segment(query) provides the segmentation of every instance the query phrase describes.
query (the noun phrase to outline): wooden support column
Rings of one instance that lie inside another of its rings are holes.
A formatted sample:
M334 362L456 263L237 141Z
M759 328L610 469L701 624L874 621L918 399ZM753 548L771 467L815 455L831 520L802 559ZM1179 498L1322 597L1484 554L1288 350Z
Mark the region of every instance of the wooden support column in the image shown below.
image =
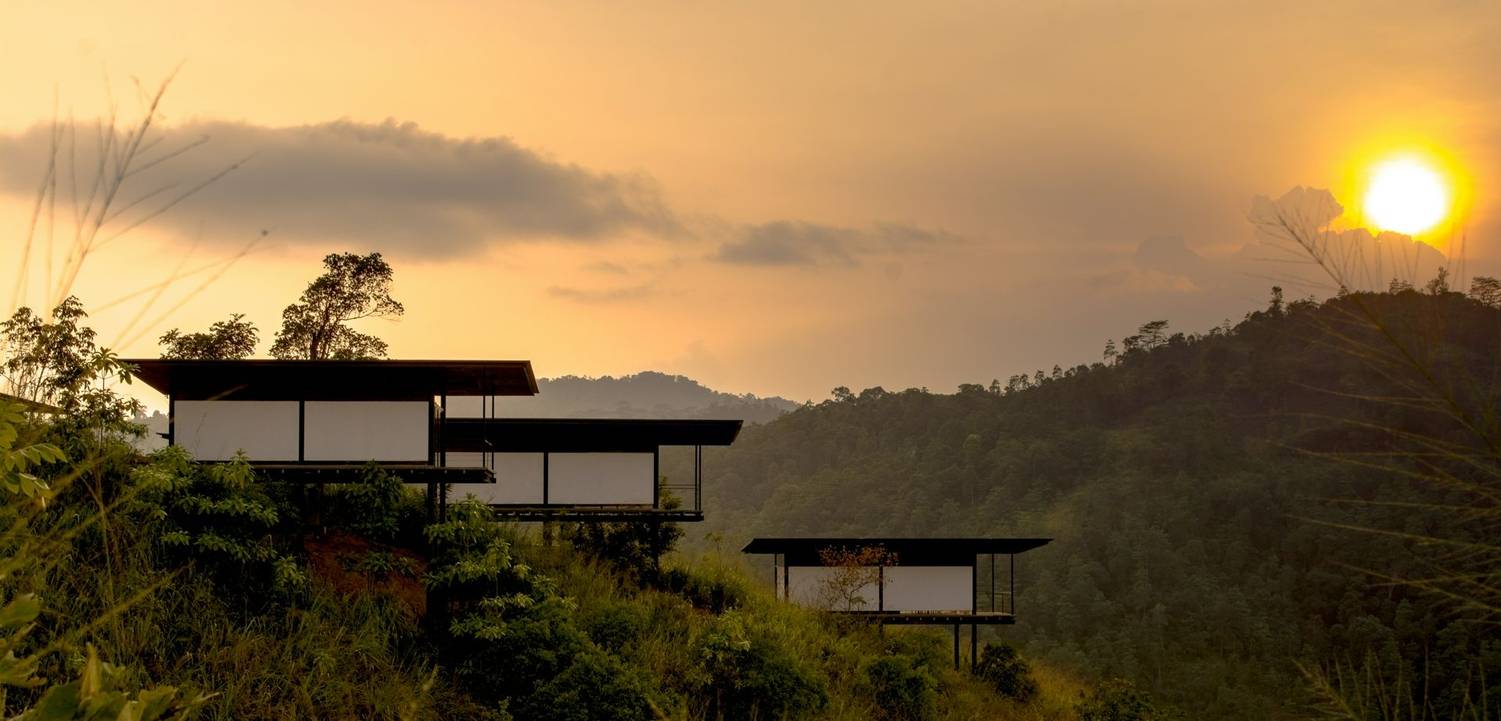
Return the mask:
M960 642L961 624L955 623L953 629L953 662L955 671L960 669Z

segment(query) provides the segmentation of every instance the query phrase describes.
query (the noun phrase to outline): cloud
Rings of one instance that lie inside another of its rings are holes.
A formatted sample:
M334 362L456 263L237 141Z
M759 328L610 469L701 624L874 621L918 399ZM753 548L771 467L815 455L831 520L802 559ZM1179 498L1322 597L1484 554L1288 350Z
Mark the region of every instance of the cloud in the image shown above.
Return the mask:
M747 225L737 230L733 239L721 245L712 258L730 264L761 266L798 266L837 265L851 267L859 265L862 257L886 254L896 254L954 239L949 234L900 224L878 224L868 230L824 225L800 221L776 221L770 223Z
M622 265L617 263L606 261L597 261L586 265L581 269L589 271L600 273L616 275L628 275L630 271Z
M638 300L656 295L656 289L651 283L638 285L604 289L582 289L558 286L549 287L547 293L552 297L586 304L610 304Z
M671 238L685 233L654 181L641 175L605 173L558 161L503 137L457 138L390 121L378 125L345 121L290 127L267 127L238 122L200 121L172 127L146 160L202 138L203 144L146 171L131 181L125 201L172 182L190 186L243 159L242 166L152 223L185 233L196 233L206 220L206 239L227 238L238 244L268 228L274 240L325 247L334 242L353 242L367 248L432 256L453 256L474 253L490 244L542 239L590 243L632 233ZM50 127L36 126L20 133L0 134L0 191L25 196L33 194L47 161ZM80 146L78 168L90 166Z
M1283 263L1286 269L1277 279L1297 286L1331 292L1341 286L1350 290L1384 290L1395 279L1419 285L1431 278L1439 269L1451 265L1445 253L1408 235L1385 231L1374 234L1365 227L1342 227L1344 210L1329 190L1299 186L1275 199L1262 195L1253 198L1249 217L1262 241L1255 251L1249 248L1241 254L1248 259Z

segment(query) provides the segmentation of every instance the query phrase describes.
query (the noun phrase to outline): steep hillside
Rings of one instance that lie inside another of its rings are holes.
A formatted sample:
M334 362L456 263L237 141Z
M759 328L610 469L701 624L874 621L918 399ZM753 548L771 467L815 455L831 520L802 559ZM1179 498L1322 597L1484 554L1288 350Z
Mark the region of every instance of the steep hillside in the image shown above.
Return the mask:
M1417 391L1439 388L1453 406L1494 432L1501 311L1457 294L1427 295L1409 291L1286 304L1281 299L1237 325L1194 336L1168 333L1160 322L1145 325L1110 363L1015 378L1006 386L967 386L954 396L872 388L799 410L746 433L734 447L709 455L708 527L735 541L761 534L1050 535L1056 543L1019 558L1019 624L1003 633L1034 655L1103 676L1123 675L1205 718L1272 718L1306 711L1305 681L1296 664L1340 663L1372 668L1398 685L1425 685L1441 719L1482 690L1476 670L1501 668L1501 645L1480 626L1407 586L1382 584L1354 568L1410 577L1433 571L1425 546L1328 524L1485 540L1485 528L1450 523L1427 504L1461 506L1474 500L1360 464L1373 457L1410 463L1411 438L1462 443L1466 431ZM1493 672L1489 698L1499 697Z

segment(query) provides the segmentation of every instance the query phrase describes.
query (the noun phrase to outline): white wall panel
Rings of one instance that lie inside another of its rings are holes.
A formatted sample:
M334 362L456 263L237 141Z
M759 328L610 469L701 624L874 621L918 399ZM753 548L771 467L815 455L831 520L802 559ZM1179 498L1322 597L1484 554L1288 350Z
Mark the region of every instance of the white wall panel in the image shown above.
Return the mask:
M783 585L787 580L779 569L777 595L803 605L840 610L877 610L880 602L881 610L909 612L972 611L974 595L972 568L968 566L897 566L884 568L884 594L874 579L853 592L866 602L864 607L845 609L830 583L842 569L817 566L793 566L784 573L790 573L790 583ZM868 578L875 579L878 575L876 567L867 567Z
M429 413L429 403L422 401L306 401L304 411L304 459L308 461L349 461L427 462L428 458L429 434L432 423Z
M874 580L877 576L875 567L870 568L868 578L873 580L850 592L850 598L857 597L864 601L863 605L857 604L847 609L841 591L836 594L833 582L840 569L816 566L794 566L787 570L790 575L786 585L778 588L779 595L784 592L792 601L806 606L836 610L876 610L879 599L880 588Z
M231 460L239 449L253 461L296 461L298 457L298 403L294 401L192 401L180 400L174 402L174 444L182 447L199 460L208 461Z
M597 505L652 505L655 483L655 459L652 453L551 453L548 462L548 501L552 504Z
M470 495L487 504L540 505L543 501L543 458L541 453L492 453L486 460L493 471L497 482L493 484L452 484L450 491L450 500L456 500ZM450 452L448 456L448 466L454 466L454 453Z
M886 584L884 598L884 611L972 611L974 606L974 582L971 566L904 566L898 565L885 568Z

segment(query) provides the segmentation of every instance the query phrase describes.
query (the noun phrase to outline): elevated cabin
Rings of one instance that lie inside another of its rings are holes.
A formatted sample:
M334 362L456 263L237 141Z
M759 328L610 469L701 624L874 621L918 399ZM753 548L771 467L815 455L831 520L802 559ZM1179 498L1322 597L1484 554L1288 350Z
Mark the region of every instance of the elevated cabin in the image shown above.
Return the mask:
M228 461L241 451L265 478L311 484L345 482L352 473L373 460L410 483L427 485L438 506L445 504L449 490L483 499L503 515L522 520L543 520L567 514L571 520L642 518L701 521L702 445L729 445L738 433L741 421L648 421L494 418L496 397L536 395L538 388L529 361L372 360L368 361L245 360L219 361L133 359L137 377L168 397L168 444L184 448L200 461ZM659 476L661 446L694 446L694 477L679 490L687 508L665 509Z
M499 515L518 520L546 520L565 516L570 520L619 520L623 518L681 521L702 521L703 446L730 446L741 431L742 420L573 419L476 418L449 415L444 432L444 463L488 468L501 482L492 486L455 485L455 493L473 495L494 507ZM662 452L667 446L692 448L691 477L661 481Z
M1049 544L1048 538L756 538L744 547L743 553L772 555L772 577L777 598L868 619L879 624L953 625L955 666L959 664L961 626L971 626L971 663L977 654L977 626L1016 623L1015 555Z

